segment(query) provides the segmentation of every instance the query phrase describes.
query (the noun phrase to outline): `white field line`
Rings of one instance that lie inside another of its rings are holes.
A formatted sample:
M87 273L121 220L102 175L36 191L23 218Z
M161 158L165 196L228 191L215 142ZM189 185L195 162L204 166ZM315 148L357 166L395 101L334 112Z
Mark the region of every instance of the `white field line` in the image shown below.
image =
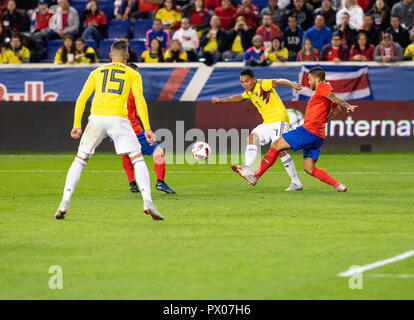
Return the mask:
M414 278L414 274L366 274L368 275L364 275L364 277L381 278Z
M368 171L366 172L331 172L329 173L340 175L414 175L414 172L382 172ZM0 173L4 172L5 173L11 172L44 173L58 173L67 172L68 170L39 169L32 169L28 170L22 169L0 169ZM227 171L204 171L196 170L192 171L190 170L176 171L172 170L168 170L169 173L182 174L214 174L212 173L221 174L234 174L230 169ZM91 170L85 169L84 172L95 173L123 173L123 170ZM284 172L267 172L267 174L283 175L287 174ZM298 174L306 174L303 172L298 172Z
M408 258L412 256L414 256L414 250L412 250L403 253L394 257L382 260L356 268L353 268L348 270L344 272L339 273L338 276L343 277L349 277L359 273L365 272L365 271L380 267L394 262L403 260Z

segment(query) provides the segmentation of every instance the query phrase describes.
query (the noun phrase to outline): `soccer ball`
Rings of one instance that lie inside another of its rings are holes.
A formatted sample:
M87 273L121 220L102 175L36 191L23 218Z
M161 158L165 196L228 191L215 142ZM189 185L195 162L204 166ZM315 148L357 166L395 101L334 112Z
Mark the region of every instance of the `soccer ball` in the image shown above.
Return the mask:
M193 145L192 150L193 155L195 158L196 159L201 161L207 159L211 152L211 149L209 145L205 142L197 142Z

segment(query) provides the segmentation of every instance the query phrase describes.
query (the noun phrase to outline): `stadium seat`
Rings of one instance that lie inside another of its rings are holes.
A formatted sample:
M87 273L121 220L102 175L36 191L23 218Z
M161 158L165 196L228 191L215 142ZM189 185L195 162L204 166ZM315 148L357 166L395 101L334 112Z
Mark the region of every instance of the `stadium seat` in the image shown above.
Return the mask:
M142 20L137 20L134 25L134 27L133 38L138 39L145 39L147 31L152 28L153 20L151 19L140 19Z
M100 10L103 11L106 17L107 21L109 21L114 18L114 2L112 1L106 0L99 0L98 3Z
M47 60L52 61L53 63L56 53L61 46L62 48L63 42L63 40L62 39L58 39L56 40L52 40L47 43Z
M85 39L86 46L91 47L95 50L96 50L97 46L97 42L95 40L91 39L87 39L86 41Z
M112 39L117 38L119 38L123 36L129 36L130 32L130 28L131 26L130 21L126 20L113 20L108 22L108 38Z
M98 57L101 63L102 62L106 62L110 61L109 58L109 51L110 53L112 43L116 40L114 39L105 39L100 42L100 45L98 51Z
M76 9L80 17L82 12L86 9L86 4L88 3L87 1L75 0L74 1L70 1L70 6L71 6Z
M268 7L269 3L268 5L268 0L252 0L252 5L254 5L258 7L260 9L267 7Z
M140 59L143 51L145 51L145 39L131 39L130 42L130 46L131 50L132 50L137 54L138 58L139 59Z

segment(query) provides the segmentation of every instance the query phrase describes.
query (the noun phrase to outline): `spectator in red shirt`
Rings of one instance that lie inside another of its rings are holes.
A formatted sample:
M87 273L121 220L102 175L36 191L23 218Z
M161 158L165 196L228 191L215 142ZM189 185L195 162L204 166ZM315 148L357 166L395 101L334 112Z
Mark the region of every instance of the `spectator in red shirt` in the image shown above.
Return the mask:
M221 1L219 0L205 0L205 8L209 10L214 10L214 9L219 7L221 5Z
M93 39L98 42L106 37L107 25L107 20L104 12L100 11L98 3L96 0L90 0L86 6L86 10L81 13L81 19L84 29L82 33L82 39L86 40L89 39Z
M220 19L220 25L221 29L225 30L229 30L232 29L235 23L236 14L236 10L233 5L232 5L230 0L222 0L221 2L221 6L214 9L214 15L218 16Z
M334 32L332 36L331 43L324 46L321 51L319 58L320 61L331 61L335 62L348 61L349 54L348 49L347 47L341 44L341 38L339 32Z
M267 49L271 47L271 40L275 37L282 38L283 35L281 31L277 25L273 24L271 15L269 14L264 14L262 18L262 26L261 26L257 29L256 34L261 36L263 40L263 44L266 50Z
M304 42L302 50L299 51L297 55L297 61L318 61L319 51L313 47L312 41L310 39L306 39Z
M242 0L241 5L237 10L236 13L236 17L240 16L244 16L246 20L246 24L254 29L256 29L258 24L258 17L256 13L259 9L257 7L251 4L251 0Z
M30 29L31 35L37 39L43 39L47 35L49 23L50 18L53 16L53 12L48 8L48 4L46 0L39 0L38 5L35 9L27 11L27 15L30 20Z
M195 0L195 1L183 7L182 10L184 17L188 18L190 22L191 28L197 31L199 31L209 26L210 16L207 9L204 6L204 0Z
M374 54L375 48L372 44L369 44L367 36L365 32L359 32L357 36L357 40L356 44L351 46L349 57L350 55L350 61L373 61Z
M139 19L154 19L156 14L156 13L162 4L164 0L139 0L137 1L138 5L138 11L131 13L131 21L134 22Z

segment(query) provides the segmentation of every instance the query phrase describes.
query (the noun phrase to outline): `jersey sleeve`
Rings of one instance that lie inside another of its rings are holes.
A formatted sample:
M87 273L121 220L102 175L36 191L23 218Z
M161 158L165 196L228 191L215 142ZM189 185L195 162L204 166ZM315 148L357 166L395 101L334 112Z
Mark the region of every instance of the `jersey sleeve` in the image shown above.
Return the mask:
M94 91L95 87L94 72L92 72L89 76L83 87L83 88L76 102L75 109L74 121L73 128L81 128L81 122L85 106L87 100Z
M262 81L261 85L263 89L263 90L267 92L272 90L273 88L272 84L272 80L268 79L266 79Z
M329 84L323 83L317 87L318 91L317 93L323 97L327 98L329 94L333 91L331 86Z
M139 116L144 127L144 130L149 130L150 126L147 105L145 99L143 95L142 81L141 77L138 72L134 71L134 73L130 72L132 73L130 75L132 79L131 84L131 89L133 94L135 98L135 103L137 110Z

